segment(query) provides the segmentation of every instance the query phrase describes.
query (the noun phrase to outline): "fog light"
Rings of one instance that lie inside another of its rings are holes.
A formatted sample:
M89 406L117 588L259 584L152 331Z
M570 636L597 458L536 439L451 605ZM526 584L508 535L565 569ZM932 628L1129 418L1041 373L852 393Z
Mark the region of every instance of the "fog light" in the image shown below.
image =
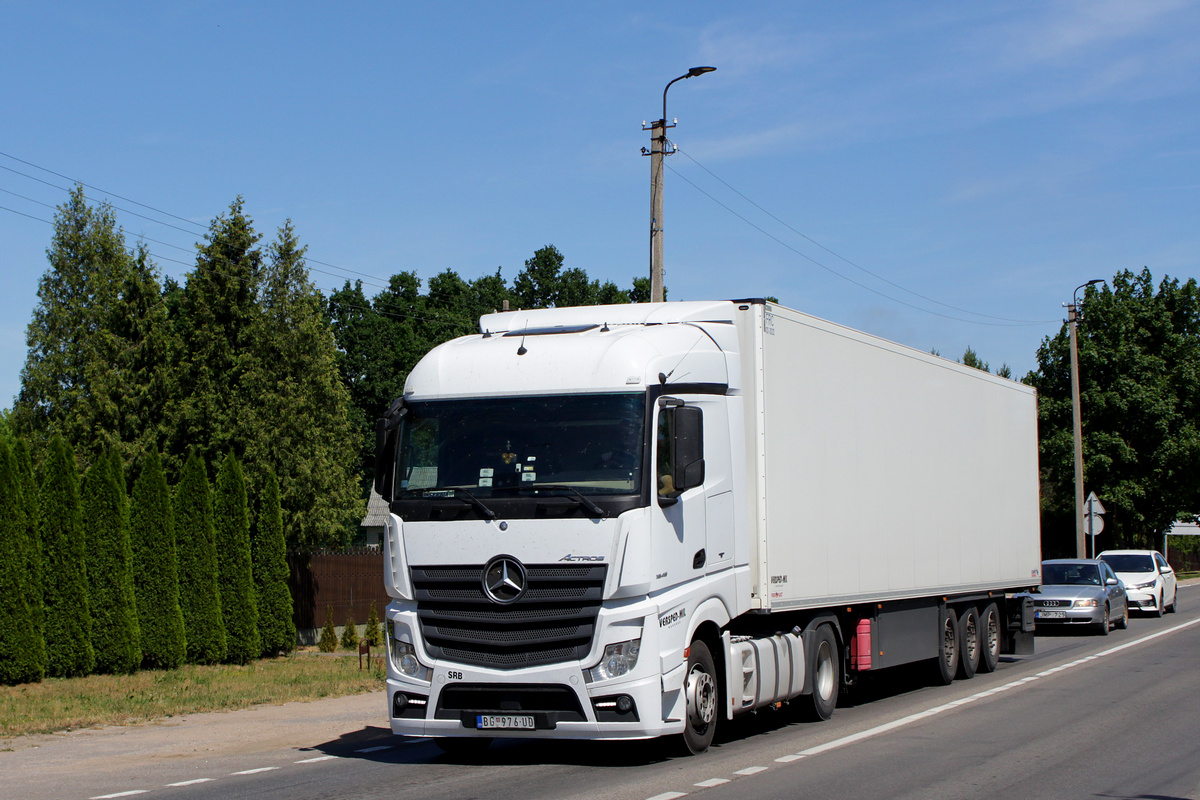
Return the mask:
M626 695L622 695L617 698L616 704L616 708L619 713L624 714L628 713L632 709L633 705L632 698Z

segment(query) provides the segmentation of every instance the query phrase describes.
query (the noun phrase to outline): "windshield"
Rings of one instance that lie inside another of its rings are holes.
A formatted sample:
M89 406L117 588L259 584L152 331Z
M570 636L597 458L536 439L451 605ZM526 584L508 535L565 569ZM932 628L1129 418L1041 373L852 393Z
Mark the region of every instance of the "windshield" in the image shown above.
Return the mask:
M1155 571L1154 557L1146 554L1111 554L1103 556L1103 560L1116 572L1127 573L1151 573Z
M465 491L478 498L511 496L533 491L556 491L595 494L629 494L641 491L645 394L568 395L494 398L409 403L402 424L398 456L397 497L420 498L454 497Z
M1098 564L1043 564L1044 585L1090 585L1097 586L1101 585L1100 574Z

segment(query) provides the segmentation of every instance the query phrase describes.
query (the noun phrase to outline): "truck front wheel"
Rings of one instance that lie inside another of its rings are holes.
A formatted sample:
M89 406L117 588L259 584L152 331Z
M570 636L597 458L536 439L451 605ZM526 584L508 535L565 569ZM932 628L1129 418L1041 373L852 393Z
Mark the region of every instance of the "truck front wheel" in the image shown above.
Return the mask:
M839 658L836 638L830 626L822 625L817 632L810 657L808 666L812 679L812 691L805 709L806 716L815 721L823 721L831 718L837 703L841 679Z
M719 698L719 689L714 661L706 643L697 639L691 643L688 656L687 673L684 686L686 701L686 714L685 727L682 739L686 753L699 754L708 749L714 737L717 721Z

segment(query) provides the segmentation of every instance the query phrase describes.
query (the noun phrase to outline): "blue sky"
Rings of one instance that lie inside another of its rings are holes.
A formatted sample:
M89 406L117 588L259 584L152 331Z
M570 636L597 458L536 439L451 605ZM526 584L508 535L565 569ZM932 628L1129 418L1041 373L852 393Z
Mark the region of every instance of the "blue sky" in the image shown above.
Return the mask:
M573 266L623 286L648 272L649 166L642 123L660 116L663 86L693 65L715 65L717 72L677 83L668 94L668 116L679 120L665 183L665 265L670 300L774 296L793 308L955 359L970 345L995 368L1006 362L1018 376L1033 368L1040 340L1058 330L1074 286L1127 268L1187 279L1200 270L1200 5L1189 2L854 3L756 2L626 3L321 3L307 2L41 3L0 1L0 338L0 407L11 407L26 354L25 330L36 302L54 213L72 179L89 184L88 195L152 219L117 211L129 241L147 237L161 273L181 278L208 223L238 195L266 239L289 217L315 260L313 279L326 292L359 277L369 295L402 269L427 278L449 267L468 280L500 269L510 281L537 248L553 243Z

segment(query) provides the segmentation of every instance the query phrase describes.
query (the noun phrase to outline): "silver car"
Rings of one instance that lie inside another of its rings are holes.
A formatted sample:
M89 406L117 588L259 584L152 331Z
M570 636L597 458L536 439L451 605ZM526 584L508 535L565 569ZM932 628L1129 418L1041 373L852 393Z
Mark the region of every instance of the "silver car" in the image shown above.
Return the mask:
M1042 587L1032 595L1035 611L1035 623L1039 627L1082 625L1093 627L1100 635L1107 635L1112 625L1124 630L1128 624L1129 612L1125 587L1108 565L1100 560L1075 559L1056 559L1042 562Z

